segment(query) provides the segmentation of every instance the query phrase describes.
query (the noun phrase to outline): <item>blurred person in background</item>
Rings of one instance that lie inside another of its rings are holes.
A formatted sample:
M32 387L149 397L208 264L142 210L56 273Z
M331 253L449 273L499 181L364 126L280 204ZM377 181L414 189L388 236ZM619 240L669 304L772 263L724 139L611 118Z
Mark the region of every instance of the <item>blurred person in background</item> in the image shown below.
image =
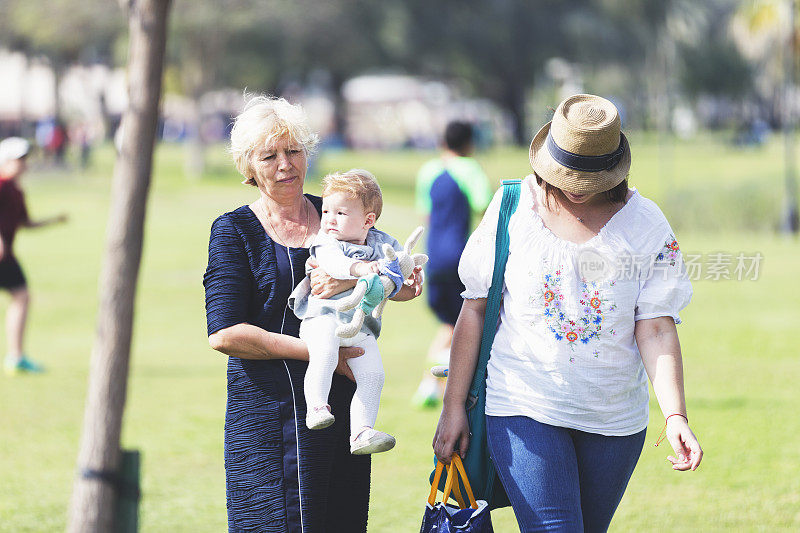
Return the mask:
M29 303L29 293L25 276L13 252L13 244L17 230L21 227L35 228L66 221L67 217L63 214L53 218L37 221L31 220L27 210L24 195L19 182L26 169L30 145L27 140L16 136L0 141L0 288L9 292L12 297L6 315L7 352L4 364L6 373L10 375L21 373L37 373L43 371L43 367L26 356L23 349L23 342Z
M66 127L63 121L59 117L55 121L47 147L48 151L53 158L53 160L57 166L64 166L65 162L65 156L69 141Z
M517 209L508 221L509 253L502 291L503 302L487 368L486 391L486 433L491 459L511 503L521 531L606 531L641 454L649 415L648 375L665 419L663 432L676 454L667 458L675 471L696 470L704 454L688 423L681 350L676 325L693 292L679 247L668 221L655 203L627 186L632 155L614 104L595 95L573 95L562 102L531 142L529 160L534 172L522 181ZM459 266L465 301L457 321L442 412L432 444L437 458L447 464L455 450L465 455L471 439L465 404L478 357L488 293L492 282L497 226L502 190L493 199L479 227L470 237Z
M62 120L57 117L50 117L39 121L36 126L35 137L36 142L44 154L47 161L57 166L63 166L65 153L68 142L67 131Z
M416 184L416 208L426 216L428 228L427 237L427 252L429 259L427 267L427 302L440 323L428 352L428 361L435 365L448 365L449 355L454 326L462 304L461 294L465 289L458 276L458 264L472 227L472 212L482 213L490 202L492 192L488 178L478 163L471 156L474 150L474 130L472 124L461 121L452 121L446 127L444 135L445 149L440 156L424 164L418 174ZM413 404L423 407L433 407L439 403L442 389L441 381L426 371L413 398Z
M219 216L212 224L207 268L204 278L208 337L211 347L229 356L227 368L227 402L224 435L227 504L229 531L339 531L366 532L371 472L370 456L350 454L350 405L356 388L347 359L363 355L362 347L339 348L339 358L327 400L337 421L326 429L310 430L306 425L307 408L304 397L304 381L309 359L307 346L299 337L300 321L288 307L289 294L304 279L310 246L320 229L322 198L303 193L309 158L319 139L310 128L304 110L281 99L254 96L235 120L230 147L237 170L256 191L255 201ZM355 280L336 280L317 269L310 274L312 295L324 299L355 287ZM422 286L418 273L413 286L405 285L396 298L412 299Z
M83 171L88 168L91 162L91 154L93 145L95 141L94 137L93 126L91 122L87 120L83 120L74 124L70 129L68 136L78 148L79 152L79 159L80 167Z

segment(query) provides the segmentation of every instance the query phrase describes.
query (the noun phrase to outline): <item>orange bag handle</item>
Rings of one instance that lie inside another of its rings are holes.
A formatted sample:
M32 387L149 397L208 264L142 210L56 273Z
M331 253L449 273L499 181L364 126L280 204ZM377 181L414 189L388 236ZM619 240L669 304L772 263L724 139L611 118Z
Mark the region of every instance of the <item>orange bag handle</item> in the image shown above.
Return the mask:
M460 490L457 478L460 477L469 498L470 506L474 509L479 508L475 499L460 457L457 453L453 453L450 465L447 468L447 477L443 494L443 502L447 502L455 486L454 496L462 509L467 507ZM436 467L428 502L431 506L435 505L437 491L444 465L441 461L438 461Z
M436 496L438 489L439 484L444 465L441 461L437 461L436 467L433 480L431 485L431 489L430 494L428 499L428 503L430 506L434 506L436 502Z
M465 509L467 506L463 496L460 489L460 483L456 481L453 487L453 496L458 504L460 509Z
M473 509L477 509L478 507L477 503L467 477L466 472L461 459L458 454L454 454L451 464L454 463L459 473L463 484L469 498L470 505ZM463 508L467 507L465 504Z

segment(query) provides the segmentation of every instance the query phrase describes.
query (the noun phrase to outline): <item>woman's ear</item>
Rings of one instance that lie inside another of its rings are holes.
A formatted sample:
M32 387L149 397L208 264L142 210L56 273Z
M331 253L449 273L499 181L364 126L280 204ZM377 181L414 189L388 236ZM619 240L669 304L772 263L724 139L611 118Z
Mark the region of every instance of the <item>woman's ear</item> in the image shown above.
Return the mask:
M376 222L376 214L373 212L371 212L366 214L366 218L365 225L366 227L370 228L374 226Z

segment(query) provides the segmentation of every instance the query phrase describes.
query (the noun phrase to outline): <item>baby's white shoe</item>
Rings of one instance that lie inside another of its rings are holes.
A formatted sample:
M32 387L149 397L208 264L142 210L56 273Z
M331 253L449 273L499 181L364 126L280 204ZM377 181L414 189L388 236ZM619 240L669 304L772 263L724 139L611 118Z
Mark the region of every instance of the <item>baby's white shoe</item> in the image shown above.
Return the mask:
M307 427L313 430L326 428L334 423L335 418L330 411L330 405L323 405L311 409L307 412L306 423Z
M356 437L350 439L350 444L351 454L356 455L363 455L384 452L392 449L396 443L396 439L392 436L386 433L370 428L364 428Z

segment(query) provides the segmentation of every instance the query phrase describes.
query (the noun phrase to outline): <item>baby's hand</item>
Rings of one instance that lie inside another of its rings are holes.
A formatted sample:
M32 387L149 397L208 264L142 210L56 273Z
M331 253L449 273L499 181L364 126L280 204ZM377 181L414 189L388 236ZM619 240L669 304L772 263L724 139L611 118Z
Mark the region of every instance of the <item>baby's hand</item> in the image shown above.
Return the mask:
M372 261L370 262L355 262L351 267L350 272L352 276L357 277L361 277L373 273L379 274L380 270L377 261Z

